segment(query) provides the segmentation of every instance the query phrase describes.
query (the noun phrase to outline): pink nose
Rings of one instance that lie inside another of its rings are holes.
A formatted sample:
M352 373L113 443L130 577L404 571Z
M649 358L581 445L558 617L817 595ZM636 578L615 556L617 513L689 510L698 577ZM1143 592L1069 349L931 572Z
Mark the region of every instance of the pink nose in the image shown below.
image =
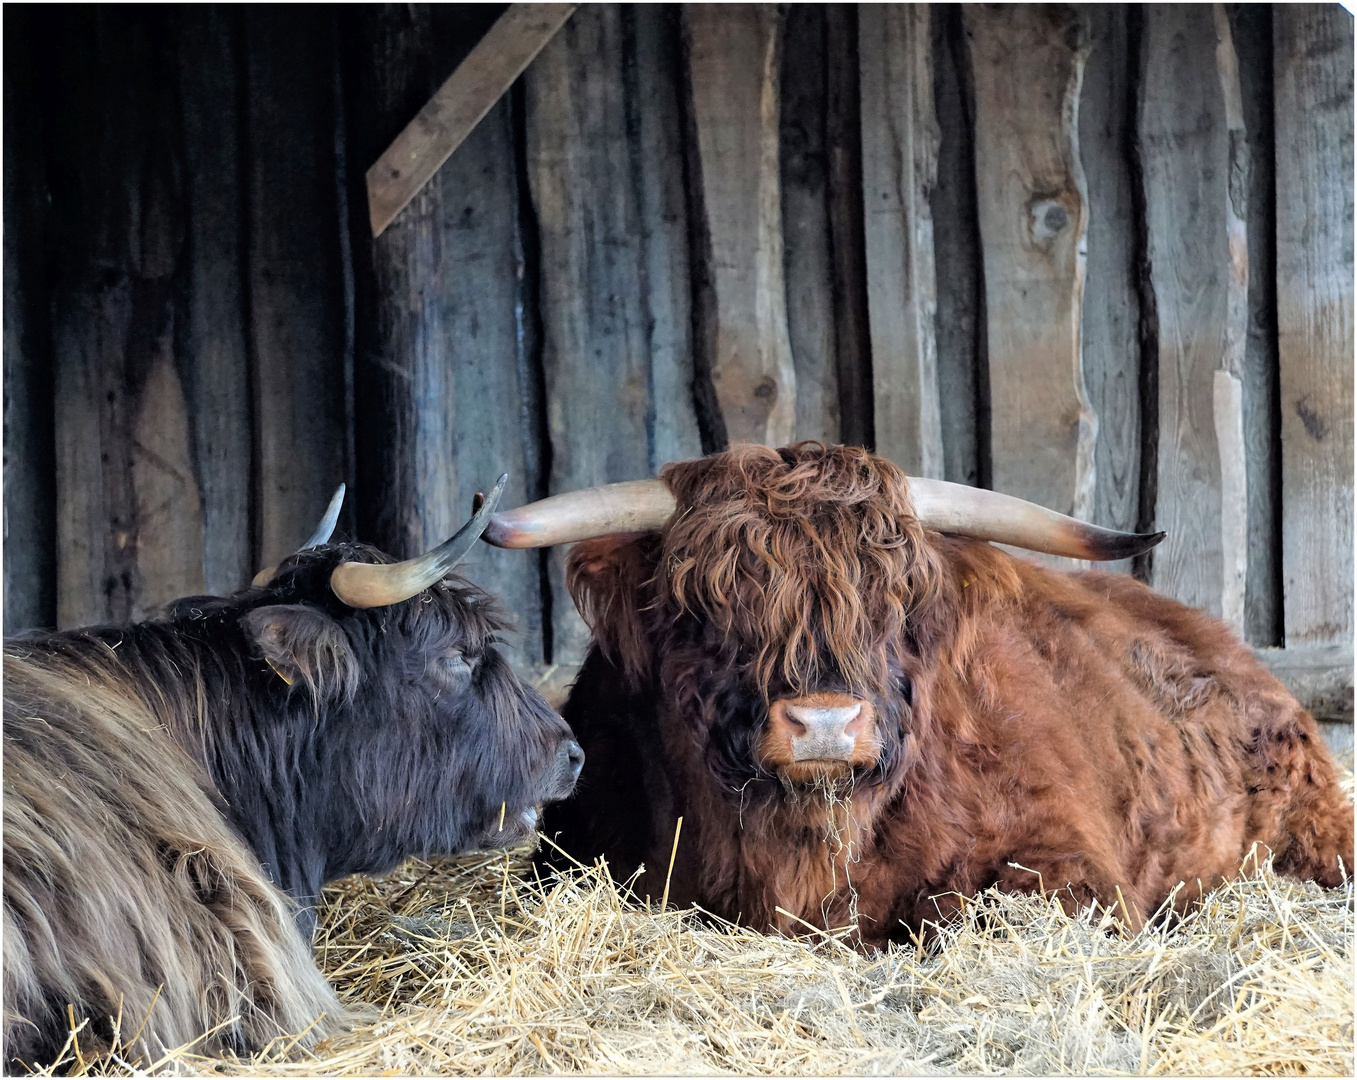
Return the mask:
M770 707L768 727L760 747L760 756L767 766L777 767L816 762L856 765L874 763L880 750L874 727L874 714L870 703L847 695L825 693L775 701Z

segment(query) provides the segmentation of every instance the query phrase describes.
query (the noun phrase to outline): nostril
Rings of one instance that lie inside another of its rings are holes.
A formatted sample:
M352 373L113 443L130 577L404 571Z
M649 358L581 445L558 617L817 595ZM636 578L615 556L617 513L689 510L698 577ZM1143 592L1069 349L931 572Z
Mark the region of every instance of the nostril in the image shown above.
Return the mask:
M566 743L564 748L571 773L572 779L577 779L582 769L585 758L584 752L578 743L571 740Z
M799 720L784 712L785 723L792 738L799 738L807 734L808 730L806 724Z

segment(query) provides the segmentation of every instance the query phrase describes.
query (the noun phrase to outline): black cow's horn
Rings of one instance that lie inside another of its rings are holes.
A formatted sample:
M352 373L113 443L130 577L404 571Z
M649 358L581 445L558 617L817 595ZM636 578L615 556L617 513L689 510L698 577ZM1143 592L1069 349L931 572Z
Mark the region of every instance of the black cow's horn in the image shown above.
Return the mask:
M346 485L341 482L334 494L321 520L311 536L297 550L305 550L322 545L328 542L336 526L346 491ZM252 581L254 586L263 586L269 584L276 572L277 566L270 566L256 574Z
M1164 533L1136 534L1104 529L1009 495L949 482L911 477L909 483L917 517L926 528L1073 558L1099 561L1127 558L1150 549L1163 538ZM662 528L676 509L676 501L662 480L653 479L612 484L553 496L518 509L494 515L484 533L485 541L504 548L530 548L564 544L611 534L654 531Z
M342 563L332 573L330 582L333 592L348 605L357 608L369 608L394 604L414 596L442 579L470 550L486 528L507 482L508 474L503 474L484 502L463 527L441 545L419 557L392 564Z

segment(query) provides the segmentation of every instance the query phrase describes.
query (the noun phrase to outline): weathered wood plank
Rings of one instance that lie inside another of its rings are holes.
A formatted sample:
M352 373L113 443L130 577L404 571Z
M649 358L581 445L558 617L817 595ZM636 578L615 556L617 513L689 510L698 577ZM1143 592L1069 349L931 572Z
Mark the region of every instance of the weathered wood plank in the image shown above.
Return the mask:
M708 257L715 331L713 354L706 361L728 441L782 445L793 439L796 417L796 383L787 325L779 167L779 87L782 17L776 5L684 5L684 18L691 114L697 145L690 150L691 174L710 247L692 257Z
M1078 108L1079 156L1084 170L1089 211L1086 276L1082 307L1082 366L1091 409L1098 418L1092 521L1122 531L1135 531L1139 517L1140 401L1139 297L1133 271L1135 256L1135 211L1129 161L1131 69L1125 6L1085 5L1081 11L1089 27L1089 50ZM1131 560L1099 565L1103 570L1131 572Z
M982 265L977 222L973 127L967 99L968 62L960 11L957 7L935 8L931 22L935 112L941 136L937 156L937 179L930 198L936 266L945 270L936 276L937 309L934 321L945 480L977 486L982 484L981 445L988 442L988 416L980 416L980 378L982 373L983 321Z
M43 141L44 113L39 76L47 59L39 53L39 42L51 40L46 28L50 13L40 8L12 7L4 12L4 221L3 244L4 300L3 357L4 399L4 631L8 634L25 628L53 626L56 618L56 576L55 459L51 329L46 276L46 254L48 198Z
M576 5L515 3L505 12L366 173L371 228L374 238L381 233L449 158L572 14Z
M1065 5L1015 6L965 8L964 19L969 34L976 102L975 157L980 234L983 244L987 342L991 411L992 487L1085 519L1092 514L1097 419L1088 402L1081 365L1080 324L1085 269L1083 247L1088 215L1084 178L1078 155L1077 105L1087 45L1079 12Z
M870 5L859 8L859 44L865 229L877 451L914 476L942 477L944 468L934 324L936 305L932 219L929 198L936 179L938 132L933 106L933 81L928 5Z
M242 268L243 196L241 185L239 82L243 26L239 9L205 6L180 9L177 21L177 77L183 127L183 184L187 238L183 256L176 351L189 413L193 472L203 500L203 585L209 593L226 594L246 584L258 568L251 560L250 490L252 445L250 387Z
M789 336L797 387L795 438L837 443L840 437L838 385L829 218L827 194L825 9L821 4L803 4L788 9L781 71L780 141L783 233Z
M1255 649L1255 654L1264 665L1318 720L1354 722L1354 690L1353 685L1354 653L1351 643L1336 645L1300 646Z
M1285 637L1286 646L1350 642L1353 631L1353 121L1353 16L1336 6L1299 5L1274 8L1277 220L1277 294L1282 446L1282 500Z
M834 308L835 355L837 360L840 437L845 444L875 446L874 410L871 373L870 334L863 205L861 124L860 119L860 73L858 59L858 5L832 3L825 8L826 70L826 134L832 295Z
M1242 456L1242 404L1239 382L1246 328L1247 254L1242 220L1231 206L1245 198L1232 149L1241 150L1236 117L1237 87L1228 25L1218 9L1203 5L1146 8L1137 138L1145 197L1148 264L1156 311L1158 368L1158 438L1155 525L1169 534L1152 555L1151 583L1160 590L1241 627L1246 510Z
M370 239L356 226L354 248L357 310L355 356L359 524L363 537L408 558L446 539L467 517L475 491L487 489L501 472L510 473L503 504L520 505L538 496L540 462L522 427L527 392L519 362L519 294L518 183L510 102L507 98L496 105L380 239ZM485 30L486 12L474 7L421 7L361 9L349 26L356 93L349 126L354 153L382 144ZM519 633L511 642L510 659L521 665L543 659L541 600L535 553L501 551L479 544L460 567L470 578L496 595L515 616Z
M1233 4L1228 6L1239 71L1248 168L1245 220L1250 271L1248 281L1248 323L1242 377L1248 528L1244 624L1246 639L1256 645L1278 645L1282 640L1280 488L1281 484L1281 451L1275 433L1281 430L1276 381L1278 369L1276 332L1275 209L1272 44L1272 6L1267 4Z
M52 170L53 261L56 283L53 297L57 464L58 624L69 625L139 618L169 599L202 589L202 517L188 439L188 411L174 354L176 262L183 240L173 99L156 84L154 73L166 62L164 14L130 22L100 10L64 12L61 37L72 45L60 54L53 121Z
M664 158L643 153L668 137L656 128L657 119L678 113L674 87L628 77L642 39L649 54L665 48L662 24L632 22L633 13L602 5L583 8L539 57L524 79L527 165L540 240L542 352L551 447L550 492L653 475L665 456L685 446L694 450L696 424L686 398L662 399L656 393L655 374L673 391L683 362L674 345L684 339L674 320L684 315L675 247L680 227L662 219L680 203L681 195L654 172L669 168ZM563 585L564 551L551 552L553 661L580 659L589 639ZM663 408L684 419L660 444L656 438L655 416ZM656 332L661 313L669 324Z
M274 565L310 533L344 474L344 291L339 241L340 215L335 161L336 115L332 15L322 8L281 6L245 8L245 42L247 78L246 130L249 134L247 192L249 347L252 361L255 477L254 566Z

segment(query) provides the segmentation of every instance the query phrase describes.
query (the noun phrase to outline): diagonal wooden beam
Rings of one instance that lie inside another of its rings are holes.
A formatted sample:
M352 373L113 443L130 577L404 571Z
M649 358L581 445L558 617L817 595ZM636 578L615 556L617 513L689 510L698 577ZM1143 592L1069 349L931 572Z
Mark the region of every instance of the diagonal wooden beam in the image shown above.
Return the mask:
M574 12L576 4L512 3L460 65L366 173L371 225L374 237L379 236L431 178Z

